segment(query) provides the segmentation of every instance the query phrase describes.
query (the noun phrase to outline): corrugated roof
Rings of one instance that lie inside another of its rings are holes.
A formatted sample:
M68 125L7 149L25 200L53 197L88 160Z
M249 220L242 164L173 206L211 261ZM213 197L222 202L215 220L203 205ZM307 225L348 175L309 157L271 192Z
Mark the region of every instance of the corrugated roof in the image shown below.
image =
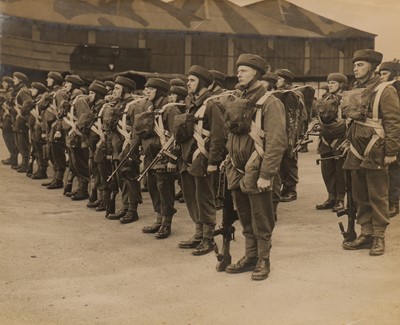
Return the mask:
M248 5L245 7L288 26L305 29L325 36L331 38L374 38L376 35L347 26L309 11L284 0L265 0Z
M61 24L77 25L98 27L160 30L189 31L201 23L202 19L191 14L180 10L160 0L61 0L0 0L0 12L6 15L23 18Z
M246 8L238 6L231 2L226 0L176 0L168 3L178 8L205 19L195 30L206 32L245 35L259 35L266 36L289 37L314 38L322 37L322 35L308 30L290 27L259 14Z

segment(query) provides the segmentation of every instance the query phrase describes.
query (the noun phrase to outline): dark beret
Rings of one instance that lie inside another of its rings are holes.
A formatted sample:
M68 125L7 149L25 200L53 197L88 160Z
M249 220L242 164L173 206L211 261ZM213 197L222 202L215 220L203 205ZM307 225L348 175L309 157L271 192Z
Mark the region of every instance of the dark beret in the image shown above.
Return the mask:
M294 75L290 70L286 69L277 69L275 72L279 77L283 78L288 81L293 81Z
M242 65L251 67L252 68L257 70L263 75L266 73L268 64L266 60L259 56L254 54L241 54L238 59L236 63L237 67Z
M134 91L136 88L136 82L133 80L126 77L121 76L117 76L114 82L116 83L114 84L119 84L128 88L132 91Z
M73 84L78 87L79 87L83 86L84 82L78 75L68 75L65 77L65 81L69 82Z
M272 72L268 72L262 76L262 80L264 80L272 83L275 84L277 83L278 79L279 78L277 74Z
M13 77L15 77L19 79L24 83L26 83L24 84L28 83L29 79L28 78L24 73L18 72L14 72L13 75Z
M51 71L48 73L48 77L51 78L61 84L63 82L63 78L61 74L58 72Z
M184 80L177 78L175 78L170 80L170 84L171 88L173 86L177 86L186 87L186 82Z
M14 84L13 83L13 79L11 77L5 76L3 78L2 76L2 81L4 81L8 83L10 85Z
M94 92L102 96L105 96L108 92L105 86L101 81L96 80L94 81L93 81L89 87L89 90Z
M355 52L354 53L352 62L361 61L365 61L374 64L378 65L382 62L383 54L379 52L375 51L371 49L363 49Z
M150 87L165 91L166 92L168 92L169 88L169 83L163 79L159 78L149 78L146 83L145 86L146 87Z
M211 72L203 67L198 65L194 65L189 69L188 74L188 75L192 75L204 81L207 85L207 86L211 85L214 80L214 78Z
M47 91L48 91L47 87L43 84L39 82L32 82L31 85L32 88L36 88L39 92L39 93L43 93Z
M379 70L380 71L387 70L394 73L399 73L400 71L400 63L392 61L388 61L390 62L384 62L380 65Z
M327 78L327 81L335 81L342 84L347 84L348 82L348 80L346 76L340 73L330 73Z
M214 78L214 80L219 81L223 83L225 82L226 76L226 75L216 70L210 70L210 71Z
M188 94L187 89L185 87L179 86L171 86L170 89L170 93L181 95L181 96L186 97Z
M104 82L105 86L111 88L111 89L114 88L115 83L112 81L108 80Z

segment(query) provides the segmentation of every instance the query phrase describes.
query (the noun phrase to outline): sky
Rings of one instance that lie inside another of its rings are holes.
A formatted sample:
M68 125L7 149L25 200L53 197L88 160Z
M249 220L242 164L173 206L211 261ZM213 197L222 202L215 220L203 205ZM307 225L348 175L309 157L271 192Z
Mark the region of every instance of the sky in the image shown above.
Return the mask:
M375 39L375 50L384 53L384 61L391 61L395 58L400 59L400 0L305 0L287 0L290 2L303 8L346 25L378 35ZM239 5L245 5L259 1L254 0L230 0Z

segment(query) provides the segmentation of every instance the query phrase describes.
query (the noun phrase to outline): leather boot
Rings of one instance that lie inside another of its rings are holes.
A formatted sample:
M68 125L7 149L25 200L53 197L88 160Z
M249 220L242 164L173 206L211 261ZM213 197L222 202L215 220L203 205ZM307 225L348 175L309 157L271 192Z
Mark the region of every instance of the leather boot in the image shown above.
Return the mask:
M89 208L95 209L96 208L100 206L102 202L102 199L97 200L93 202L90 202L90 198L89 197L89 201L86 206Z
M88 187L88 182L85 180L79 179L79 189L77 193L71 196L71 200L75 201L79 201L88 199L89 198Z
M280 202L289 202L293 201L297 199L297 192L294 190L289 190L282 194Z
M270 262L269 258L259 258L257 262L256 266L252 274L251 278L256 281L265 280L268 276L270 272Z
M69 181L65 186L64 188L63 195L67 195L67 193L71 193L72 191L72 184L73 186L72 182L70 183Z
M47 189L58 189L63 188L63 181L58 179L57 178L54 182L47 186Z
M191 253L195 256L199 256L207 254L212 251L214 250L215 243L213 239L205 238L203 238L203 239L200 243Z
M182 249L192 249L197 247L201 242L203 238L195 235L194 236L189 239L190 240L181 241L179 242L178 247Z
M107 217L107 219L112 220L118 220L125 216L127 214L128 210L128 208L126 207L122 207L118 212L113 214L109 214Z
M4 165L11 165L12 163L11 162L11 158L7 158L9 159L1 160L1 163Z
M399 214L399 202L389 202L389 218L392 218Z
M373 239L373 243L369 253L369 255L374 256L379 256L384 254L385 250L385 242L384 237L378 236L374 236Z
M171 233L171 226L172 218L170 217L163 217L162 224L160 228L155 234L155 238L158 239L164 239L168 238Z
M53 178L53 179L47 182L42 183L41 186L47 187L48 186L57 180Z
M162 221L162 217L158 212L157 217L155 223L149 226L146 226L142 228L142 232L145 233L154 233L154 234L158 232L161 227Z
M128 211L126 215L120 218L119 220L121 224L126 224L134 222L140 219L139 218L137 211Z
M98 198L98 192L96 188L93 188L90 195L89 199L89 203L93 203L97 201L99 201Z
M249 257L245 256L239 260L236 264L231 264L226 267L225 272L233 274L237 273L241 273L250 271L254 271L255 268L257 263L258 259L257 257Z
M102 196L102 199L99 205L99 206L96 207L96 212L102 212L107 210L107 206L110 199L110 192L107 190L105 190L101 192Z
M46 179L48 178L47 173L46 171L40 170L38 171L33 174L32 174L31 178L34 179Z
M332 209L333 212L338 212L344 210L345 210L345 208L344 201L342 200L336 200L334 207Z
M328 198L326 201L320 204L317 204L316 207L317 210L322 210L333 209L335 205L335 200L333 199Z
M373 244L374 238L372 235L367 235L361 234L360 236L353 241L351 242L344 242L342 245L343 248L347 250L369 249L371 248Z

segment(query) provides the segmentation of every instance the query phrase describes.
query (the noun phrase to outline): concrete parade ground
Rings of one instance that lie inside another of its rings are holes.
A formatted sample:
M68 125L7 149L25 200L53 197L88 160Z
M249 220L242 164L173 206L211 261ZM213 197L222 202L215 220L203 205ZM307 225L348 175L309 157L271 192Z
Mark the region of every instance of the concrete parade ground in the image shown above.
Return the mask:
M29 324L172 324L176 325L219 324L348 324L371 325L400 324L400 215L393 218L387 232L385 256L369 257L368 250L346 251L341 248L342 238L338 226L340 219L347 227L347 217L338 218L332 211L316 211L315 205L324 201L327 197L317 160L316 145L314 141L308 153L300 153L298 199L293 202L280 204L278 210L278 222L274 231L271 258L271 272L267 280L258 282L251 280L251 273L231 274L215 271L216 258L214 253L199 257L191 256L190 251L177 248L178 241L190 238L194 229L184 204L176 202L177 212L173 221L171 237L159 241L152 235L142 233L141 228L155 221L149 194L143 192L144 202L139 208L140 220L126 225L106 219L102 213L86 208L87 201L73 201L62 195L62 190L48 190L40 185L42 181L32 179L17 173L8 166L0 165L0 325ZM240 224L236 222L236 238L231 244L232 261L236 261L244 255L244 242ZM8 159L4 144L0 141L0 159ZM221 247L221 236L216 241ZM120 206L120 194L116 203ZM218 224L222 213L218 212Z

